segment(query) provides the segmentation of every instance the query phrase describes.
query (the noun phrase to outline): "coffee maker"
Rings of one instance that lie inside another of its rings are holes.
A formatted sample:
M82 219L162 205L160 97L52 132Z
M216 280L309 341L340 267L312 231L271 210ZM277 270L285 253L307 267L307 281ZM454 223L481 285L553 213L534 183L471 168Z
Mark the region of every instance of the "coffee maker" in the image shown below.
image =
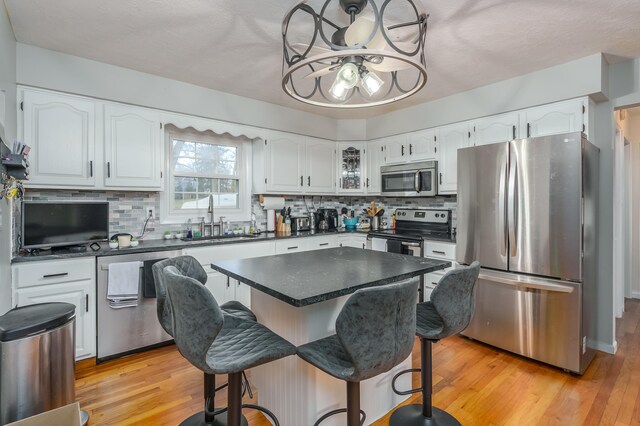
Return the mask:
M339 215L337 209L321 208L317 209L316 224L316 229L322 230L320 224L324 219L327 223L327 230L331 231L332 230L336 230L339 226Z

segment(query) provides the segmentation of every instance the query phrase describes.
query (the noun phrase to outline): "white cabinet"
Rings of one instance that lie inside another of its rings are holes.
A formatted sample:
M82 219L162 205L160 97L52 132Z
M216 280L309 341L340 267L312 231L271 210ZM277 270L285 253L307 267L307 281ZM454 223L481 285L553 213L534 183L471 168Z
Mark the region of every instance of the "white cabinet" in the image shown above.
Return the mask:
M436 129L429 129L408 134L409 160L411 161L422 161L437 160L437 140Z
M386 164L399 164L404 163L409 161L409 155L407 145L407 135L403 134L385 138L386 156Z
M288 238L284 239L275 241L275 254L279 254L292 253L306 251L306 238Z
M126 187L145 188L161 190L162 184L161 167L162 163L161 134L161 128L158 111L106 103L104 112L105 120L105 160L106 168L105 187Z
M96 146L95 123L95 103L90 100L75 97L36 91L23 91L22 107L23 111L21 132L23 141L32 148L30 156L30 173L28 185L40 187L72 186L79 187L92 187L95 183L95 152Z
M305 248L307 251L324 249L337 247L339 246L338 239L336 235L322 235L318 236L312 237L305 239Z
M384 140L376 140L366 144L366 176L365 185L367 194L379 194L381 190L381 179L380 170L381 166L385 164L384 157Z
M364 170L365 158L365 142L341 142L337 144L338 164L338 188L337 192L343 194L363 194L365 191L364 184L365 174Z
M335 157L336 149L335 142L279 132L272 132L267 140L253 142L253 193L262 194L331 194L335 193L336 165Z
M311 194L319 193L320 194L333 193L335 190L335 164L336 166L335 156L336 150L335 143L313 138L307 138L305 146L306 155L305 182L304 192Z
M274 245L272 241L267 241L263 242L250 242L235 244L226 244L214 246L191 248L182 250L183 255L194 256L207 272L208 279L205 285L214 296L219 304L234 300L239 301L249 308L251 303L249 286L212 269L211 264L216 261L235 259L242 259L270 255L274 254Z
M366 234L348 233L350 234L342 234L338 236L338 243L339 247L343 247L366 248L366 238L367 238Z
M338 235L326 235L317 235L312 237L290 238L284 238L275 241L275 253L278 254L292 253L338 247Z
M424 257L441 259L451 261L452 266L443 270L433 272L424 275L424 301L428 301L433 290L439 282L440 280L447 272L455 267L455 251L456 245L451 243L427 241L425 241L424 250Z
M95 290L96 286L95 275L95 257L66 260L38 261L16 264L12 265L13 299L13 305L24 306L38 303L59 302L71 303L76 306L76 359L80 359L95 356L96 333Z
M438 194L453 194L457 193L457 149L469 147L471 138L471 126L469 122L464 122L439 128L438 141L439 139L439 161L438 165L439 171L439 185Z
M586 109L588 106L586 99L575 99L566 101L523 110L520 115L521 137L536 137L582 131L587 132L587 120Z
M519 137L519 114L515 112L511 113L498 115L477 119L474 123L474 143L476 146L510 141Z

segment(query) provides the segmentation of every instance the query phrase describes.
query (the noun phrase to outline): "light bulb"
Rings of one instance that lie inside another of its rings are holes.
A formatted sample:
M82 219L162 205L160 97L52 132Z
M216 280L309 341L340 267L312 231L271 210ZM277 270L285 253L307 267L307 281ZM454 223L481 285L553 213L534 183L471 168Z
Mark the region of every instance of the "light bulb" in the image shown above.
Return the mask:
M336 81L339 81L349 89L355 87L358 83L359 78L358 71L358 67L352 63L348 62L343 64L338 72L336 77Z
M346 100L347 95L350 89L343 84L337 77L330 89L330 94L337 100L342 101Z
M362 84L361 85L368 95L371 96L378 92L384 83L384 81L374 73L365 70L362 74L361 79Z

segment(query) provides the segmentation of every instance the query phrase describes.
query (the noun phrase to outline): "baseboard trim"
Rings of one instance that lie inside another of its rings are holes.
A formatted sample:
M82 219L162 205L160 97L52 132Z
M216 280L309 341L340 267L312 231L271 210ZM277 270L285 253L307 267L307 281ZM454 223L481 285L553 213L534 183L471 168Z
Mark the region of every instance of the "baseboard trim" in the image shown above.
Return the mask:
M607 343L588 339L587 345L592 348L599 351L611 354L615 354L617 351L618 344L616 340L611 344Z

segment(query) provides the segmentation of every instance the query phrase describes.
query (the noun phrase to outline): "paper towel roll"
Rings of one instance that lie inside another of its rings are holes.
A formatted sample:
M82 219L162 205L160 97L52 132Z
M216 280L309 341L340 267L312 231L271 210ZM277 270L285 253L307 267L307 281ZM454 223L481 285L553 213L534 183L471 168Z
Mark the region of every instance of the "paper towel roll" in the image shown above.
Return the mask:
M285 205L285 199L282 197L266 197L266 196L261 199L260 203L263 208L267 210L281 210Z

